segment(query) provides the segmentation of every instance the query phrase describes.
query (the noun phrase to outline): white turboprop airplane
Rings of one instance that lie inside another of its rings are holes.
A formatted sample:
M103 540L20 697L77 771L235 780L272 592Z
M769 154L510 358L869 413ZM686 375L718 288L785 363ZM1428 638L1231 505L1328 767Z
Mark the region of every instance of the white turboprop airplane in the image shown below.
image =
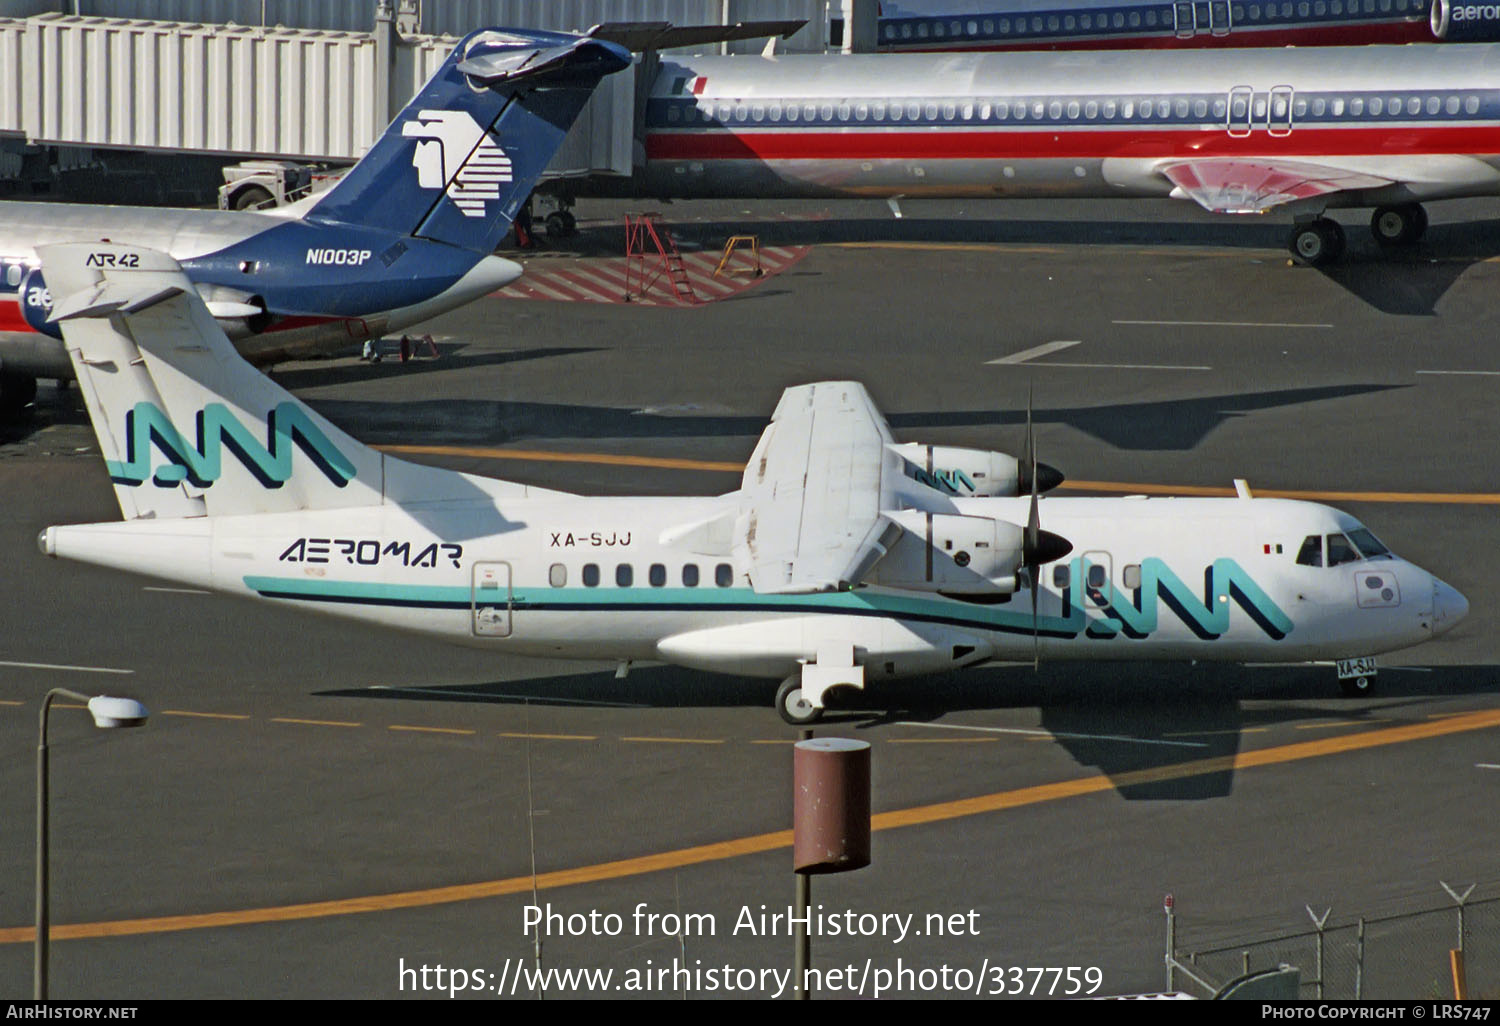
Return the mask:
M1354 660L1422 642L1453 627L1469 609L1461 593L1391 553L1353 517L1324 505L1271 499L1036 498L1061 476L1028 457L896 443L862 385L821 382L787 389L735 492L713 497L590 498L407 463L364 447L242 361L177 263L160 252L105 243L42 247L59 322L125 518L122 522L49 527L38 539L44 553L435 636L466 645L522 655L671 663L711 671L783 679L776 706L789 723L817 719L829 689L992 662L1058 658L1257 661Z

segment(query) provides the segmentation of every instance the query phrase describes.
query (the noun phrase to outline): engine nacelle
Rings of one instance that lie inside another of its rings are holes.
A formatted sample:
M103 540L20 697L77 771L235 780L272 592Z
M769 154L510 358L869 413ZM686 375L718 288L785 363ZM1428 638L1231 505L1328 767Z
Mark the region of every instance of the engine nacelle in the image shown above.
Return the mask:
M267 308L263 297L225 286L198 282L195 287L210 313L218 322L229 338L236 339L261 333L269 327L273 319Z
M1024 529L1016 524L989 518L908 510L888 515L904 529L901 536L864 579L867 583L896 588L959 595L1009 595L1017 589L1016 573L1022 561Z
M1430 24L1433 35L1440 40L1456 42L1491 42L1500 41L1500 2L1467 2L1463 0L1433 0L1430 12Z
M1019 461L1014 457L1001 453L954 447L935 446L914 443L891 446L906 462L906 473L920 483L949 495L989 497L1011 497L1021 494Z

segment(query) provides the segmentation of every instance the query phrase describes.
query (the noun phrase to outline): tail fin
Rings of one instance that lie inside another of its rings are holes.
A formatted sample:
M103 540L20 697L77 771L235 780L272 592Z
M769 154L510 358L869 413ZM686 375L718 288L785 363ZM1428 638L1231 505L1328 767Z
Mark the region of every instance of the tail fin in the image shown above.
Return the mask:
M613 43L561 33L489 29L468 35L358 164L306 214L307 219L369 226L490 253L498 245L600 79L629 65L630 53Z
M155 250L105 243L79 243L37 247L54 298L53 319L58 321L125 519L235 515L515 496L536 493L525 486L407 463L365 447L246 363L237 353L176 261Z

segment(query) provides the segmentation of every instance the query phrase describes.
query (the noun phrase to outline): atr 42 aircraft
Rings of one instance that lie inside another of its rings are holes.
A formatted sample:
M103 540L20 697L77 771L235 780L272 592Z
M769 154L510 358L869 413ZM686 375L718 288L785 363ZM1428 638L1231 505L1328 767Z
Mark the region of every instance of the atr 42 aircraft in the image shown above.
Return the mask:
M1500 45L1476 44L1454 47L1287 48L1238 51L697 57L663 61L645 110L645 161L626 187L640 195L663 197L1168 197L1189 199L1214 212L1242 215L1284 209L1296 222L1288 245L1300 261L1316 264L1334 260L1344 249L1343 231L1324 211L1340 207L1374 208L1371 230L1382 245L1409 245L1425 231L1424 200L1500 194Z
M896 442L862 385L829 381L786 390L735 491L710 498L590 498L407 463L362 446L239 358L181 267L165 254L124 246L69 244L40 251L57 298L54 306L125 520L47 528L38 538L42 552L513 654L669 663L711 671L782 679L776 706L790 723L816 719L829 689L1004 660L1051 658L1295 661L1359 658L1422 642L1455 626L1469 608L1459 592L1392 553L1352 516L1319 504L1269 499L1037 498L1062 476L1028 457Z
M1394 44L1445 41L1500 41L1500 5L1455 0L1121 0L951 0L922 4L916 0L908 5L882 4L875 31L880 51L986 51ZM842 40L844 20L830 20L831 38Z
M37 377L72 378L73 370L50 314L51 295L37 262L36 247L50 243L107 239L160 249L177 259L214 315L248 358L260 364L332 348L406 327L471 301L519 277L520 265L491 255L600 78L630 64L630 52L610 42L554 33L489 29L468 35L359 163L332 190L291 206L268 212L231 212L31 203L0 203L0 408L18 409L33 399Z

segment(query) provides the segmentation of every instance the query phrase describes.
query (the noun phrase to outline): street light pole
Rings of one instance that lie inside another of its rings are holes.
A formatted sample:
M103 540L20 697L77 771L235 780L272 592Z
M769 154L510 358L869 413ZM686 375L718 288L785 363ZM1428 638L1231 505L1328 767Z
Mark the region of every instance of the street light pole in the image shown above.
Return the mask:
M105 696L90 697L68 689L54 688L43 697L39 717L39 739L37 755L36 871L35 951L33 985L34 1000L46 1000L48 987L49 901L48 876L48 797L49 791L47 741L48 714L52 700L57 696L85 702L98 728L132 727L142 725L147 717L147 709L135 700Z

